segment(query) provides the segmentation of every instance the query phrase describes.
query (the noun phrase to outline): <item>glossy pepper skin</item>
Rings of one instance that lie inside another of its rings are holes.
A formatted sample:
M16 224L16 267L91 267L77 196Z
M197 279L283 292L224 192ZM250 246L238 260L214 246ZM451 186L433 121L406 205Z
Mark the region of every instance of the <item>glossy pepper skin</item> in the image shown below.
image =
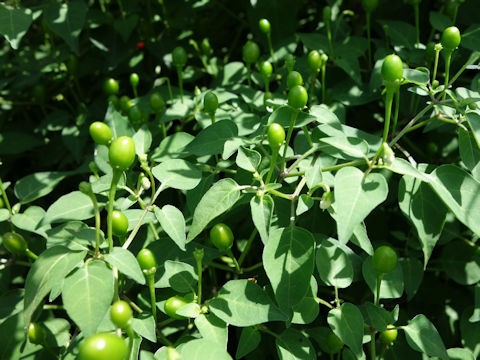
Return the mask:
M80 347L79 356L79 360L125 360L127 353L127 346L123 338L111 333L99 333L88 337Z
M114 140L111 144L109 148L109 157L110 165L115 168L122 170L128 169L133 163L135 159L135 145L132 139L126 136L122 136Z
M395 252L391 247L384 245L376 249L373 256L373 266L377 273L382 274L390 273L395 267L397 262L397 256Z
M273 123L269 126L268 130L268 134L267 135L269 144L273 152L274 151L278 151L285 139L285 131L283 127L279 124L277 123Z
M171 298L167 299L164 305L164 310L166 314L170 317L174 319L179 320L187 319L187 317L177 314L176 311L182 307L188 304L188 301L182 297L177 295L178 296L169 297Z
M382 65L381 72L382 77L385 82L390 82L403 79L403 63L400 57L394 54L386 56Z
M457 48L460 44L461 40L461 36L460 32L458 28L454 26L452 26L447 28L443 31L441 39L441 43L443 47L445 50L450 52Z
M233 233L228 225L220 223L212 227L210 234L210 239L214 246L223 251L230 249L233 244L234 238Z
M292 87L289 92L288 95L288 105L289 105L295 109L302 109L306 106L308 99L308 94L306 90L303 86L299 85L295 85L297 86Z

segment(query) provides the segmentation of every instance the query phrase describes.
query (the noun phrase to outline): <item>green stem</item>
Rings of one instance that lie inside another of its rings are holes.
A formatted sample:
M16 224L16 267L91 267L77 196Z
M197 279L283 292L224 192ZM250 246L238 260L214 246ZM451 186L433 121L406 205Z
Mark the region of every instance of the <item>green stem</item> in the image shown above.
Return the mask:
M334 356L333 353L330 353L329 356L330 356L330 360L334 360Z
M267 39L270 55L273 63L275 63L274 54L273 48L271 40L271 34L269 33L267 33Z
M246 64L247 70L247 77L248 81L248 85L251 89L252 84L251 86L251 64L249 63Z
M0 190L2 194L2 197L4 201L5 205L7 208L11 216L12 215L13 215L12 209L6 193L5 190L3 183L0 177Z
M112 180L108 197L108 205L107 226L108 242L110 252L113 248L113 234L112 227L113 217L112 219L113 206L115 198L116 189L119 181L123 171L116 169L112 169Z
M377 306L379 306L380 302L380 295L381 283L383 278L383 274L378 274L377 277L376 291L375 304Z
M385 108L385 118L383 135L382 139L382 143L387 141L389 131L391 112L392 105L393 101L393 97L395 92L394 89L393 89L388 86L387 87L386 93Z
M122 18L125 18L125 14L123 5L122 0L117 0L122 16Z
M264 77L265 91L267 94L269 91L270 78L268 77Z
M336 306L337 308L340 307L340 302L339 298L338 287L336 286L334 286L335 300Z
M133 90L134 98L137 98L138 97L138 93L137 88L136 86L132 86Z
M322 81L321 87L322 85L322 103L326 103L326 63L322 64L322 73L321 75L322 79L321 83Z
M283 193L277 190L273 189L267 189L268 193L270 193L274 195L285 199L291 201L292 199L293 198L289 195Z
M197 298L197 302L200 306L201 303L202 295L202 275L203 271L202 262L204 255L204 250L202 249L195 249L194 252L194 256L196 263L197 267L198 285Z
M31 259L34 260L35 260L39 257L36 254L29 249L27 248L25 251L25 255Z
M382 360L387 349L387 347L386 346L382 346L381 352L380 352L379 356L379 360Z
M330 23L331 22L330 20L326 22L327 31L327 35L329 46L330 56L331 54L332 60L334 57L334 52L333 48L332 35Z
M302 131L303 130L310 148L313 148L313 143L307 127L306 125L302 127Z
M291 117L288 131L286 141L284 145L284 149L280 168L281 172L283 172L285 168L286 159L286 155L287 151L293 131L294 126L299 112L301 112L297 109L293 109L292 107L292 113Z
M119 300L119 274L118 269L116 266L112 266L113 273L114 277L114 291L113 300L114 302L118 300Z
M415 17L416 33L416 44L418 45L420 42L420 35L419 16L419 4L417 3L415 3L414 8Z
M309 90L308 100L311 105L312 103L314 92L315 83L317 75L317 71L313 72L312 71L311 79L310 83Z
M240 266L233 253L230 248L226 250L228 256L231 258L235 266L236 270L238 274L241 274L242 272L240 268Z
M256 228L255 227L248 239L243 251L240 256L238 260L238 264L241 266L247 254L250 249L251 245L253 242L258 232Z
M220 269L225 271L234 272L234 270L228 266L222 264L214 263L216 262L211 262L210 261L209 266Z
M279 149L275 148L272 148L272 153L270 165L270 168L266 179L265 184L268 184L269 183L275 167Z
M152 309L152 313L155 324L157 323L156 298L154 283L155 283L155 274L153 271L152 273L146 274L146 278L149 289L150 295L151 305Z
M480 58L480 52L474 52L469 59L455 75L449 82L448 86L452 85L456 80L463 72L469 66L475 62Z
M128 353L128 358L130 359L132 355L133 345L134 338L134 334L133 330L129 324L126 329L125 329L127 333L129 340L128 346L128 350L127 355Z
M321 304L329 308L329 309L333 309L334 307L329 303L327 301L316 296L315 295L314 299L317 303Z
M215 117L215 113L211 113L210 116L212 125L213 124L214 124L216 120Z
M367 30L368 50L368 58L369 68L372 68L372 59L371 40L371 14L372 13L368 12L366 14L366 26Z
M442 100L445 100L446 94L449 84L449 73L450 65L451 61L452 51L449 51L445 53L445 77L444 88L443 93Z
M391 142L390 140L389 146L391 147L397 143L398 141L415 123L418 120L435 105L432 103L428 105L413 118L398 134Z
M375 331L373 328L371 331L371 360L376 360L376 350L375 335Z
M244 269L243 268L243 273L247 273L256 269L259 268L263 267L263 262L259 262L259 263L253 265Z
M433 69L432 84L436 79L437 70L438 66L438 62L439 58L440 50L436 51L435 49L434 71Z
M178 66L177 68L177 72L179 85L181 101L182 104L183 102L183 71L182 67Z
M396 129L398 118L399 113L400 95L400 89L398 88L395 93L395 110L392 127L392 133L393 135L396 131Z

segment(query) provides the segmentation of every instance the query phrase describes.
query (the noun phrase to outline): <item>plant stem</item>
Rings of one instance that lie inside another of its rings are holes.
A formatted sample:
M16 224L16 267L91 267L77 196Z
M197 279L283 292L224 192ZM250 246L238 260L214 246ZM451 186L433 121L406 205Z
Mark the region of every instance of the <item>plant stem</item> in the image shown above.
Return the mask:
M327 301L320 298L316 296L315 295L314 299L317 303L321 304L331 309L335 308L329 303Z
M39 257L36 254L29 249L27 248L25 251L25 255L31 259L34 260L35 260Z
M398 142L399 139L407 132L409 128L413 126L414 123L418 120L435 105L432 103L428 105L413 118L399 133L389 144L391 147Z
M202 295L202 275L203 271L202 262L204 255L204 250L202 249L195 249L194 252L194 257L196 262L197 268L198 283L197 298L197 302L200 306L201 303Z
M390 121L392 104L393 102L393 98L395 91L387 85L386 95L385 106L385 118L383 135L382 139L382 143L387 141L389 130Z
M263 266L263 262L260 262L244 269L243 270L244 274L245 272L247 273Z
M415 3L414 8L415 17L416 33L416 44L417 46L420 42L420 36L419 17L419 4L417 3Z
M122 174L121 170L116 169L112 168L112 180L108 197L108 205L107 226L108 242L110 252L113 248L113 234L112 227L113 217L112 219L113 206L115 198L116 189L119 181Z
M395 93L395 110L392 127L392 133L393 135L396 131L396 129L398 118L399 113L400 95L400 89L398 88Z
M128 346L128 350L127 355L128 353L128 358L130 359L132 355L133 345L134 337L134 333L130 325L128 325L126 329L125 329L127 333L129 340Z
M310 148L313 148L313 143L307 127L306 125L302 127L302 131L303 130Z
M371 360L376 360L376 350L375 335L375 331L373 328L371 331Z
M446 94L449 84L449 73L452 51L449 51L445 53L445 79L442 100L445 100Z
M372 59L371 40L371 14L372 13L368 12L366 14L366 26L367 30L368 50L368 60L369 68L372 68Z
M238 262L235 257L231 249L227 249L226 251L228 256L231 258L235 266L237 273L240 274L242 273L241 269Z
M378 274L377 277L376 292L375 305L378 306L379 306L380 300L380 293L381 283L383 278L383 274Z
M182 67L178 66L177 68L177 72L179 85L181 101L182 104L183 102L183 71Z
M322 72L321 77L322 78L321 82L322 90L321 88L322 94L322 103L326 103L326 63L325 61L322 65L321 72Z
M330 57L331 55L332 59L334 58L334 54L332 38L331 25L331 20L330 20L326 22L327 34L328 41L329 45Z
M238 260L238 264L241 266L247 254L250 249L252 243L256 236L258 232L258 231L255 227L248 239L244 249Z
M267 35L267 39L270 55L273 63L275 63L274 53L272 44L271 39L271 35L269 31L266 35Z
M152 314L154 319L155 325L157 322L156 301L155 286L154 288L155 278L155 272L150 273L146 274L146 278L149 289L152 310Z
M271 158L270 167L265 183L266 184L268 184L269 183L275 167L278 155L278 153L279 149L275 148L272 148L272 154Z
M438 66L438 62L439 58L440 50L437 50L436 48L435 53L434 67L432 79L432 85L436 78L437 70Z
M480 52L474 52L467 61L462 67L449 82L448 86L449 86L455 82L457 78L461 75L466 68L475 62L480 58Z
M251 88L251 65L250 63L246 63L247 71L248 86Z
M336 286L334 286L335 297L335 301L337 309L339 306L340 308L340 302L339 298L338 287Z
M11 216L12 215L13 215L12 209L10 204L2 181L0 177L0 190L2 194L2 197L4 201L5 205L7 208Z
M297 109L293 109L292 107L292 112L288 131L286 140L282 158L281 162L280 171L283 172L285 168L286 156L287 151L293 131L294 126L299 112L301 112Z

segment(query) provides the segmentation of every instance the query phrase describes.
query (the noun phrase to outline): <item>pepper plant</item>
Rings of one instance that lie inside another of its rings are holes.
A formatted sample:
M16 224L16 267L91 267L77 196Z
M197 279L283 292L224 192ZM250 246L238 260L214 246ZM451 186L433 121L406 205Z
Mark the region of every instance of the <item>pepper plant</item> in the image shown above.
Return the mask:
M480 73L479 7L476 0L386 1L329 0L321 4L285 0L229 1L204 0L114 1L6 1L0 4L0 277L0 359L48 360L309 359L376 360L409 359L475 359L480 357Z

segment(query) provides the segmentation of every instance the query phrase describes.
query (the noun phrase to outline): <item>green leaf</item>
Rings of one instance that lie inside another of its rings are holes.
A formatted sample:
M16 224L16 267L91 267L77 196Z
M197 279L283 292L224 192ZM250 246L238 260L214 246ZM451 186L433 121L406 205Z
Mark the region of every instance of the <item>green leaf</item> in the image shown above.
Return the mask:
M113 272L104 262L96 260L97 261L88 262L65 279L62 295L62 300L68 315L76 324L86 337L96 333L97 328L109 309L114 293L114 279Z
M11 154L20 154L24 152L35 148L43 144L43 141L38 138L39 137L32 134L18 131L19 132L7 132L5 131L0 134L0 155Z
M185 160L177 159L170 159L152 168L153 175L161 182L163 187L169 187L181 190L189 190L195 188L201 180L202 174L198 167Z
M466 114L466 119L473 133L473 134L478 146L480 147L480 115L476 113L472 112L470 112ZM479 30L480 32L480 28L479 26Z
M462 47L470 50L477 51L480 49L480 39L479 41L480 25L478 24L471 24L462 34L461 45Z
M80 0L73 0L65 4L57 3L51 3L43 10L43 19L49 28L57 35L63 39L76 54L79 54L78 38L83 27L88 9L88 8L84 1Z
M160 145L156 148L151 156L151 160L158 162L162 162L169 159L180 159L188 156L188 152L184 150L186 147L195 137L187 133L182 132L178 132L168 136L161 141Z
M468 349L460 348L451 348L446 351L450 360L475 360L474 354L469 350Z
M294 114L292 108L286 105L285 106L281 106L274 111L270 116L268 120L268 124L277 123L281 125L286 129L290 127L290 121L293 114ZM299 128L315 121L315 117L305 112L299 112L296 119L295 123L294 128Z
M145 278L137 261L134 255L129 251L120 247L114 247L109 253L104 255L105 260L110 264L118 268L118 270L122 273L135 281L140 284L145 284Z
M380 288L380 299L387 299L398 298L402 296L404 288L403 278L403 274L401 266L399 262L397 262L396 266L391 272L386 274L383 276ZM377 272L373 267L372 256L365 259L362 267L362 271L364 278L373 294L376 294L377 278Z
M238 129L235 123L229 120L222 121L218 121L204 129L194 137L196 138L186 146L185 150L190 153L197 156L201 156L219 154L223 152L225 142L236 137L238 134Z
M364 320L361 312L356 306L350 303L343 303L340 308L336 308L329 311L327 321L333 331L355 354L358 358L362 356L362 342L364 331Z
M370 173L365 179L363 172L356 168L352 167L346 167L339 170L336 175L334 184L335 210L336 214L338 238L341 243L347 243L352 235L354 230L365 218L370 212L386 199L388 192L388 188L387 183L383 175L376 173Z
M2 4L0 4L0 32L5 38L13 49L18 49L19 44L24 35L26 34L32 22L33 18L31 10L26 8L19 8L15 9Z
M344 57L336 59L336 64L343 70L344 70L346 74L350 76L355 83L359 85L362 83L360 71L360 65L357 57L351 56L344 56Z
M395 321L393 317L388 311L381 307L375 305L369 302L366 302L359 307L366 324L372 326L378 331L384 331L387 329L387 325L394 324Z
M41 225L67 221L70 220L83 220L91 218L94 216L94 211L91 199L86 195L78 191L74 191L57 199L48 209L45 216L42 220Z
M462 341L462 345L473 352L476 360L480 354L480 322L471 323L469 320L473 314L472 307L468 307L462 312L459 323L460 327L460 333Z
M37 173L31 174L17 181L14 188L15 196L19 199L20 203L25 204L35 200L48 194L70 173L67 172L41 172Z
M237 156L236 161L237 166L243 169L251 172L255 172L259 166L261 161L261 154L254 150L252 150L242 146L239 148Z
M400 181L398 194L399 206L402 212L415 228L420 241L424 257L424 268L426 268L429 259L435 246L441 235L445 223L447 212L447 208L429 186L426 183L405 174Z
M320 161L316 161L314 165L310 167L305 170L306 184L309 190L313 189L316 186L321 184L323 180L323 177L321 169L322 168L322 164Z
M314 239L312 234L301 227L280 228L275 230L270 233L269 239L264 249L262 258L263 260L265 271L272 285L277 302L282 309L289 309L294 305L300 302L309 289L311 276L314 268Z
M41 207L35 206L30 206L22 213L18 213L13 215L11 219L13 224L18 228L24 230L38 234L45 238L48 238L46 231L50 229L50 225L48 224L39 228L38 229L38 225L44 216L45 212Z
M430 81L430 74L428 69L426 68L420 67L422 68L412 69L404 69L403 72L404 79L408 82L413 83L420 86L425 85L427 85Z
M340 288L347 288L353 282L353 268L348 257L343 250L334 243L328 239L324 239L321 243L316 252L316 264L321 280L329 286L334 286Z
M177 245L180 249L185 250L186 238L186 229L185 220L183 214L180 210L175 207L171 205L165 205L162 209L156 207L154 211L156 217L163 229L168 235Z
M207 191L198 204L194 211L192 224L187 239L187 243L191 241L202 232L209 222L229 209L237 202L241 194L239 185L234 180L229 178L225 178L218 181Z
M404 287L407 295L407 299L410 300L414 297L422 282L424 274L424 269L421 262L417 259L413 257L406 258L399 259L403 273Z
M441 261L441 266L445 271L446 275L458 283L464 285L472 285L480 281L480 255L477 250L477 246L472 246L461 240L455 239L447 244L442 250Z
M128 209L121 212L127 217L128 223L128 231L129 231L133 230L142 217L145 212L144 210L140 209ZM143 225L151 222L155 222L156 219L154 214L153 213L148 211L144 217L141 223Z
M430 185L437 194L455 215L457 219L473 231L475 234L480 235L480 183L475 180L472 176L457 166L451 165L444 165L439 167L430 174L432 179Z
M227 352L221 345L208 339L196 339L183 344L180 350L181 359L196 360L214 359L217 360L232 360L231 356Z
M460 155L462 160L465 165L469 170L473 170L480 161L480 151L479 146L475 139L475 138L471 132L459 127L458 129L459 145Z
M448 27L454 25L450 17L446 15L439 12L434 11L430 11L429 14L429 21L432 27L436 30L441 32Z
M6 292L0 297L0 325L4 321L9 317L17 314L23 311L23 307L24 289L14 289Z
M303 360L316 359L316 353L312 345L307 337L299 331L293 328L288 328L277 337L276 338L276 346L278 355L280 360L294 360L301 359Z
M235 357L238 359L242 358L257 348L261 341L261 335L259 331L252 327L246 327L241 330L240 337L237 348Z
M194 267L189 264L183 262L168 260L164 263L165 269L165 273L159 281L157 281L156 286L161 286L165 281L167 282L166 287L172 287L176 292L182 293L195 292L196 289L194 287L198 279L198 275Z
M135 151L137 155L146 154L147 154L150 148L152 141L152 135L150 131L146 125L142 125L142 127L133 135L132 140L134 141L135 145Z
M25 283L24 314L25 324L27 328L31 320L31 316L44 297L51 291L56 284L61 283L66 276L79 264L86 255L86 251L74 252L63 246L55 246L42 252L32 266L27 276Z
M472 315L469 319L470 322L479 322L480 320L480 284L476 284L474 290L475 305L473 314ZM1 305L0 307L1 309ZM1 320L1 316L0 318Z
M142 337L154 343L156 342L155 323L153 316L148 314L143 313L137 318L132 318L132 327L133 331Z
M250 281L245 279L241 280L232 280L226 283L218 292L215 298L209 302L209 307L210 311L225 322L234 326L241 327L251 326L272 321L283 321L287 320L285 314L278 309L270 298L262 288Z
M59 245L69 248L70 250L77 251L88 250L88 246L94 246L96 233L94 229L88 227L85 223L78 221L73 221L71 222L65 223L46 231L48 236L47 241L47 248L50 248ZM101 231L100 236L101 236L100 240L102 243L103 235Z
M314 276L312 276L310 283L310 288L307 292L306 296L297 304L293 306L293 316L291 322L293 324L307 324L313 322L317 317L319 313L319 306L315 298L318 291L318 286Z
M340 151L340 154L336 156L346 159L364 159L368 156L369 152L369 148L368 144L365 140L357 138L351 137L325 137L320 139L320 142L329 145L327 146L333 147L336 151ZM325 148L321 143L320 148L324 151L331 154L326 147ZM334 156L337 155L333 153L330 155Z
M417 351L422 352L429 356L436 356L442 359L448 360L449 358L441 337L435 327L424 315L421 314L416 316L408 322L408 325L401 327L405 332L407 342L411 348Z
M194 322L202 337L216 343L221 346L225 349L227 349L228 333L228 328L226 323L213 314L209 314L205 315L203 314L195 318Z
M250 203L252 220L259 233L260 236L263 243L266 244L268 241L274 206L274 202L271 196L266 194L262 196L255 195L251 200Z

